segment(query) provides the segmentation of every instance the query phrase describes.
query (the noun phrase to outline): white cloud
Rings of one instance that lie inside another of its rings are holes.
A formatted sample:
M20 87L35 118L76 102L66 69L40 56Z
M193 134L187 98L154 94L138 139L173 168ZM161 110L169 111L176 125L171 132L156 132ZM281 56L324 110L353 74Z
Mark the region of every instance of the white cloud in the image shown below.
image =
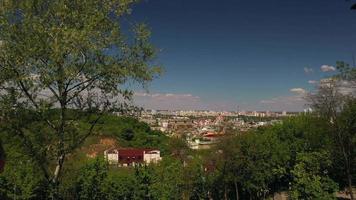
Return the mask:
M315 80L309 80L308 83L311 84L317 84L319 82Z
M135 92L134 95L134 103L145 108L152 109L164 109L175 110L184 109L182 110L189 109L199 109L204 107L205 109L206 105L201 100L199 96L195 96L191 94L187 94L165 93L155 93L139 92Z
M273 99L261 100L260 103L265 104L273 104L277 103L277 102L275 98Z
M134 95L136 97L146 97L158 99L165 99L163 98L171 99L176 98L174 99L181 98L188 98L199 99L199 97L198 96L194 96L191 94L182 94L164 93L153 93L139 92L135 92Z
M268 110L280 111L282 110L295 111L299 111L303 110L307 102L302 95L300 95L296 94L298 95L286 96L281 96L269 99L262 100L258 103L262 104L261 109Z
M313 73L313 69L312 68L304 67L304 71L306 74L310 74Z
M203 99L198 96L192 94L186 93L158 93L136 92L134 94L134 104L143 107L147 109L170 110L214 110L218 111L229 110L236 110L239 104L240 109L249 110L261 110L280 111L284 110L291 111L302 111L307 103L304 96L307 92L302 88L292 88L290 91L294 93L294 94L287 96L278 96L274 98L267 99L261 100L256 102L242 103L220 100L216 100L212 101L208 99Z
M277 97L270 99L265 100L261 100L260 103L267 104L292 104L298 102L304 101L304 98L300 96L294 95L296 96L283 96Z
M327 72L334 71L337 69L333 66L327 65L322 65L321 67L321 71L323 72Z
M324 78L319 81L318 87L323 88L333 88L337 89L338 92L344 95L351 95L355 96L356 94L356 81L350 81L340 80L333 78Z
M215 110L217 111L232 110L236 109L238 103L229 101L221 100L216 100L212 101L208 99L203 99L198 96L192 94L186 93L156 93L138 92L134 92L134 101L135 105L141 106L147 109L170 110Z
M293 88L289 90L291 91L289 92L291 92L295 93L299 95L303 95L306 94L306 90L305 90L302 88Z

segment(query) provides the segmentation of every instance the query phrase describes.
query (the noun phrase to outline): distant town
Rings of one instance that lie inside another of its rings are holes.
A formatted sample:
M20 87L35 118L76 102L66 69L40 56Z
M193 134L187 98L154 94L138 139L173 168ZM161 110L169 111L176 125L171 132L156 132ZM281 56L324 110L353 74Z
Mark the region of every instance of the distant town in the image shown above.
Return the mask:
M148 124L154 130L158 130L171 137L175 137L184 138L191 149L205 149L209 148L223 138L233 134L238 134L246 132L252 128L259 128L257 127L272 125L277 123L281 123L282 118L296 116L302 112L292 112L282 111L278 112L266 111L222 111L224 112L201 110L179 110L175 111L163 110L145 110L140 113L139 120ZM307 108L304 112L309 112Z

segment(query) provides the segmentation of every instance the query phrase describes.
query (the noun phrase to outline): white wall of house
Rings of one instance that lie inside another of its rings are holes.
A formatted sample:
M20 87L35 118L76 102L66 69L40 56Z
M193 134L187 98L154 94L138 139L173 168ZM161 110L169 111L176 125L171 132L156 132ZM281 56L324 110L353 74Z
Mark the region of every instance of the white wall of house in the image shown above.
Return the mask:
M152 163L156 163L160 161L162 159L160 155L160 151L156 150L152 150L154 151L144 152L144 162L148 164Z
M117 164L118 162L118 153L115 149L115 151L106 150L108 151L104 151L104 155L105 157L109 163L110 164Z

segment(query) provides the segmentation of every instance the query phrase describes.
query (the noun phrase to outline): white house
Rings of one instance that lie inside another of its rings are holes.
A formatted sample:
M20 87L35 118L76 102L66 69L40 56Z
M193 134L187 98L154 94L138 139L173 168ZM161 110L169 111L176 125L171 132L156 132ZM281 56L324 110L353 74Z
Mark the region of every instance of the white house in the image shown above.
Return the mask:
M156 163L160 161L162 159L160 155L160 151L156 149L138 149L130 148L122 149L112 148L114 149L109 149L105 151L104 150L104 155L107 160L108 160L109 164L114 164L122 166L132 166L138 164L147 164Z

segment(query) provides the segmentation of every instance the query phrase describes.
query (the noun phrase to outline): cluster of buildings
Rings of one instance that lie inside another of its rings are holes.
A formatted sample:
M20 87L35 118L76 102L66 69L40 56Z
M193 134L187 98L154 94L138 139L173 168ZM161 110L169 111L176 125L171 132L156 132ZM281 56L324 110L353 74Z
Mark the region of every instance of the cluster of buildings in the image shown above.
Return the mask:
M221 112L211 111L183 111L153 110L147 110L142 112L139 118L140 120L149 124L152 129L161 131L172 137L182 137L186 138L187 142L192 149L208 148L213 144L217 143L220 139L235 133L238 132L245 132L252 128L269 125L280 122L280 118L295 115L299 113L292 113L284 111L280 112L260 111Z
M291 113L284 111L280 112L260 111L221 112L211 111L184 111L154 110L147 110L142 112L139 117L139 120L149 124L152 129L161 131L171 137L180 137L185 139L190 148L195 149L206 149L217 143L222 139L228 137L233 134L247 131L252 128L269 125L280 122L280 118L295 115L299 113ZM156 149L140 149L128 148L124 149L116 148L110 148L103 153L105 157L111 165L115 165L119 167L135 166L138 165L156 163L161 160L160 150Z
M193 117L191 116L198 117L215 117L220 115L225 116L235 117L242 116L265 117L282 117L293 116L299 113L297 112L277 111L221 111L199 110L179 110L175 111L171 110L146 110L142 112L141 111L141 116L149 116L153 115L168 116L180 116Z

